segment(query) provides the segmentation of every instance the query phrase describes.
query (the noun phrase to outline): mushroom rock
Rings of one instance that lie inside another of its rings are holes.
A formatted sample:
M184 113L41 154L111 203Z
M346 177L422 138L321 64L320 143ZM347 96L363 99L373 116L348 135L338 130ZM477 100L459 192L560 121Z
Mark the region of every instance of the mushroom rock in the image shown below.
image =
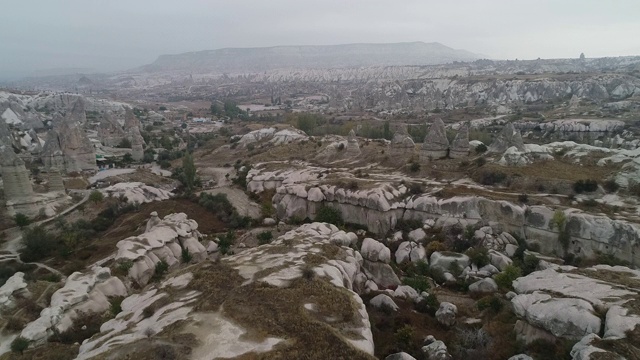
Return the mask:
M126 135L125 132L117 121L112 118L109 114L105 114L100 123L98 130L98 137L101 143L106 146L113 147L118 145Z
M402 124L399 128L394 135L392 139L391 144L392 154L398 155L409 154L413 153L415 149L415 144L413 140L407 131L406 125Z
M469 127L468 123L464 123L460 128L453 141L450 148L449 153L450 158L461 158L469 156Z
M11 138L7 127L4 122L0 122L0 163L4 189L5 199L9 202L27 197L33 196L33 190L29 176L29 172L26 168L24 162L15 154L11 145Z
M356 136L355 132L352 128L348 135L347 145L346 148L346 152L347 156L352 157L357 157L361 152Z
M504 153L508 148L512 147L516 147L517 150L523 152L525 151L523 140L520 133L514 126L512 123L507 123L503 129L503 130L493 142L488 149L488 153Z
M430 126L421 148L421 155L425 160L432 159L439 159L447 156L449 149L449 142L447 138L444 122L440 118L436 118L431 126Z
M143 150L144 140L141 135L140 130L140 123L133 113L131 109L127 108L125 111L125 121L124 126L127 132L127 138L131 141L132 147L132 158L137 161L141 161L144 155Z
M94 170L96 167L95 149L81 126L82 118L86 119L83 106L73 106L71 113L66 115L64 118L58 117L54 120L54 128L56 136L50 137L47 142L54 141L49 150L46 142L45 147L47 151L43 151L47 157L55 156L55 152L58 146L61 149L64 160L64 169L68 172L90 170ZM78 99L76 103L82 103L82 99ZM59 142L56 147L55 141Z

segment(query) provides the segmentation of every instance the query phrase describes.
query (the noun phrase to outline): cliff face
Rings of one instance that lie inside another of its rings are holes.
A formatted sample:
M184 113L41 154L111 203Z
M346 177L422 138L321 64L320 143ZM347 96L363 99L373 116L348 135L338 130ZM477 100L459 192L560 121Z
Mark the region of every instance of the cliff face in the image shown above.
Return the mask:
M320 206L330 206L341 211L344 221L366 226L373 233L384 234L394 228L399 220L420 220L435 219L437 227L458 224L464 226L478 222L493 222L501 224L504 230L522 237L529 245L537 244L542 252L550 255L565 256L565 248L558 240L558 229L552 225L554 210L545 206L519 206L506 201L494 200L477 196L442 199L428 194L410 195L406 186L383 185L367 190L348 190L336 186L319 184L303 179L314 178L307 173L285 172L278 174L271 173L261 176L258 171L252 170L248 177L248 191L259 192L265 189L277 189L272 201L279 218L314 219ZM625 221L584 213L576 209L569 209L564 211L568 221L566 226L571 238L566 252L585 258L593 257L598 252L611 255L635 266L640 265L640 226Z

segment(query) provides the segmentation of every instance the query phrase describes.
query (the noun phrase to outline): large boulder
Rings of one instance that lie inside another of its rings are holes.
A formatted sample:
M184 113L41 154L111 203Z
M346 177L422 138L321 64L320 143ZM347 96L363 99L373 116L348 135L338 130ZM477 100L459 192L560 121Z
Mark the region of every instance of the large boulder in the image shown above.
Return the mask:
M562 337L570 339L579 339L588 334L593 333L599 333L601 326L601 320L597 315L592 305L585 300L573 298L554 298L550 295L538 292L530 294L522 294L515 297L511 300L514 311L518 316L527 320L530 324L540 328L545 329L557 337Z
M449 152L449 157L454 158L463 158L468 156L470 151L469 138L469 125L466 121L460 128L457 133L450 147Z
M385 245L378 241L371 238L364 238L360 251L363 257L368 260L374 262L380 262L388 264L391 258L390 251Z
M441 302L439 308L436 312L435 316L438 322L443 325L449 327L453 326L456 322L457 308L454 304L447 302Z
M15 304L16 297L25 297L30 295L27 289L27 284L24 278L25 274L21 272L17 272L10 277L10 278L6 280L5 284L0 287L0 310L7 310L13 308Z
M370 300L369 303L372 306L379 309L391 311L397 311L399 308L393 300L392 298L385 294L379 294Z
M469 291L472 293L493 293L498 291L498 286L495 281L491 278L485 278L473 283L469 285Z
M395 256L396 263L399 264L407 262L411 262L426 261L426 251L422 244L414 243L416 242L407 241L401 243L396 251Z
M455 266L461 271L468 266L469 266L470 260L468 256L464 254L446 251L439 252L433 252L430 258L429 265L430 269L433 270L437 269L443 272L450 272Z
M366 276L381 288L392 288L397 286L401 284L400 280L393 270L393 269L389 264L378 262L374 262L367 260L363 260L363 269Z
M389 355L386 358L385 356L385 360L416 360L414 357L404 352L399 352L401 353L397 353Z

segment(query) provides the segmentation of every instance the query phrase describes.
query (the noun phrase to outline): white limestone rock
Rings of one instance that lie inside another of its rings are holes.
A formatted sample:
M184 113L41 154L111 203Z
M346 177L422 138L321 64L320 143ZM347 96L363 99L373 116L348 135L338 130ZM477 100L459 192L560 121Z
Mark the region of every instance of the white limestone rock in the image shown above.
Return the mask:
M30 296L30 295L27 289L27 284L24 278L25 274L21 272L17 272L10 277L10 278L6 280L5 284L0 287L0 310L7 310L11 309L15 306L15 302L16 296L26 297Z
M503 271L508 265L512 264L513 261L507 256L501 253L494 250L489 250L488 253L489 259L491 264L501 271Z
M547 330L557 337L563 337L571 339L579 339L588 334L593 333L599 333L601 325L601 320L595 313L593 306L585 300L572 298L554 298L550 295L538 292L530 294L522 294L515 297L511 300L514 311L518 316L523 318L533 325Z
M418 229L416 229L408 233L408 238L414 242L420 242L426 238L426 234L424 230L420 228Z
M396 311L399 309L398 305L394 302L392 298L385 294L379 294L370 300L369 304L374 307L376 308L385 310L386 309L392 311Z
M100 314L109 309L110 304L107 298L117 296L127 296L127 291L123 283L116 277L111 276L110 269L97 266L85 273L75 272L68 277L63 288L59 289L52 295L49 307L42 310L39 318L28 324L22 331L20 336L38 345L44 343L55 331L64 332L70 328L80 313L89 314Z
M363 257L368 260L374 262L381 262L387 264L389 263L391 258L390 251L385 245L378 241L371 238L364 238L360 251Z
M426 251L424 247L420 244L413 242L407 241L401 243L396 251L395 255L395 259L397 264L401 264L407 262L411 262L426 261Z
M168 191L149 186L141 182L120 182L100 190L108 197L118 197L122 196L126 197L129 203L138 203L138 204L169 199L173 194Z
M423 347L422 346L422 351L427 355L428 359L433 360L450 360L451 356L448 352L447 346L441 340L437 340L433 342Z
M401 285L396 288L393 293L393 297L402 298L406 300L410 300L416 302L417 302L420 296L416 290L411 287L407 285Z
M399 352L401 353L397 353L389 355L386 358L385 356L385 360L416 360L414 357L404 352Z
M449 327L450 327L456 324L457 309L456 305L448 302L441 302L438 310L436 311L435 316L438 322L443 325Z
M491 278L487 278L480 280L469 285L469 291L473 293L493 293L498 291L498 286L495 281Z
M444 272L449 272L453 266L458 266L461 270L469 266L470 260L467 255L453 252L444 251L440 252L433 252L430 258L429 265L431 270L437 269Z

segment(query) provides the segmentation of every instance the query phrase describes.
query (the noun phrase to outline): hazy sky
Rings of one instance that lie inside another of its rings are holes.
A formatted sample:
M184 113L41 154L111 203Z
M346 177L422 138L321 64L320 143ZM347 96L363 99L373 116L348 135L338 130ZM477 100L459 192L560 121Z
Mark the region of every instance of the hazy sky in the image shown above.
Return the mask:
M360 42L407 42L412 41L439 42L451 47L483 54L493 59L576 57L583 51L587 57L640 55L640 0L392 0L230 0L226 1L208 0L3 0L0 12L0 76L22 75L40 69L63 68L90 68L101 71L127 69L154 61L158 55L229 47L337 44Z

